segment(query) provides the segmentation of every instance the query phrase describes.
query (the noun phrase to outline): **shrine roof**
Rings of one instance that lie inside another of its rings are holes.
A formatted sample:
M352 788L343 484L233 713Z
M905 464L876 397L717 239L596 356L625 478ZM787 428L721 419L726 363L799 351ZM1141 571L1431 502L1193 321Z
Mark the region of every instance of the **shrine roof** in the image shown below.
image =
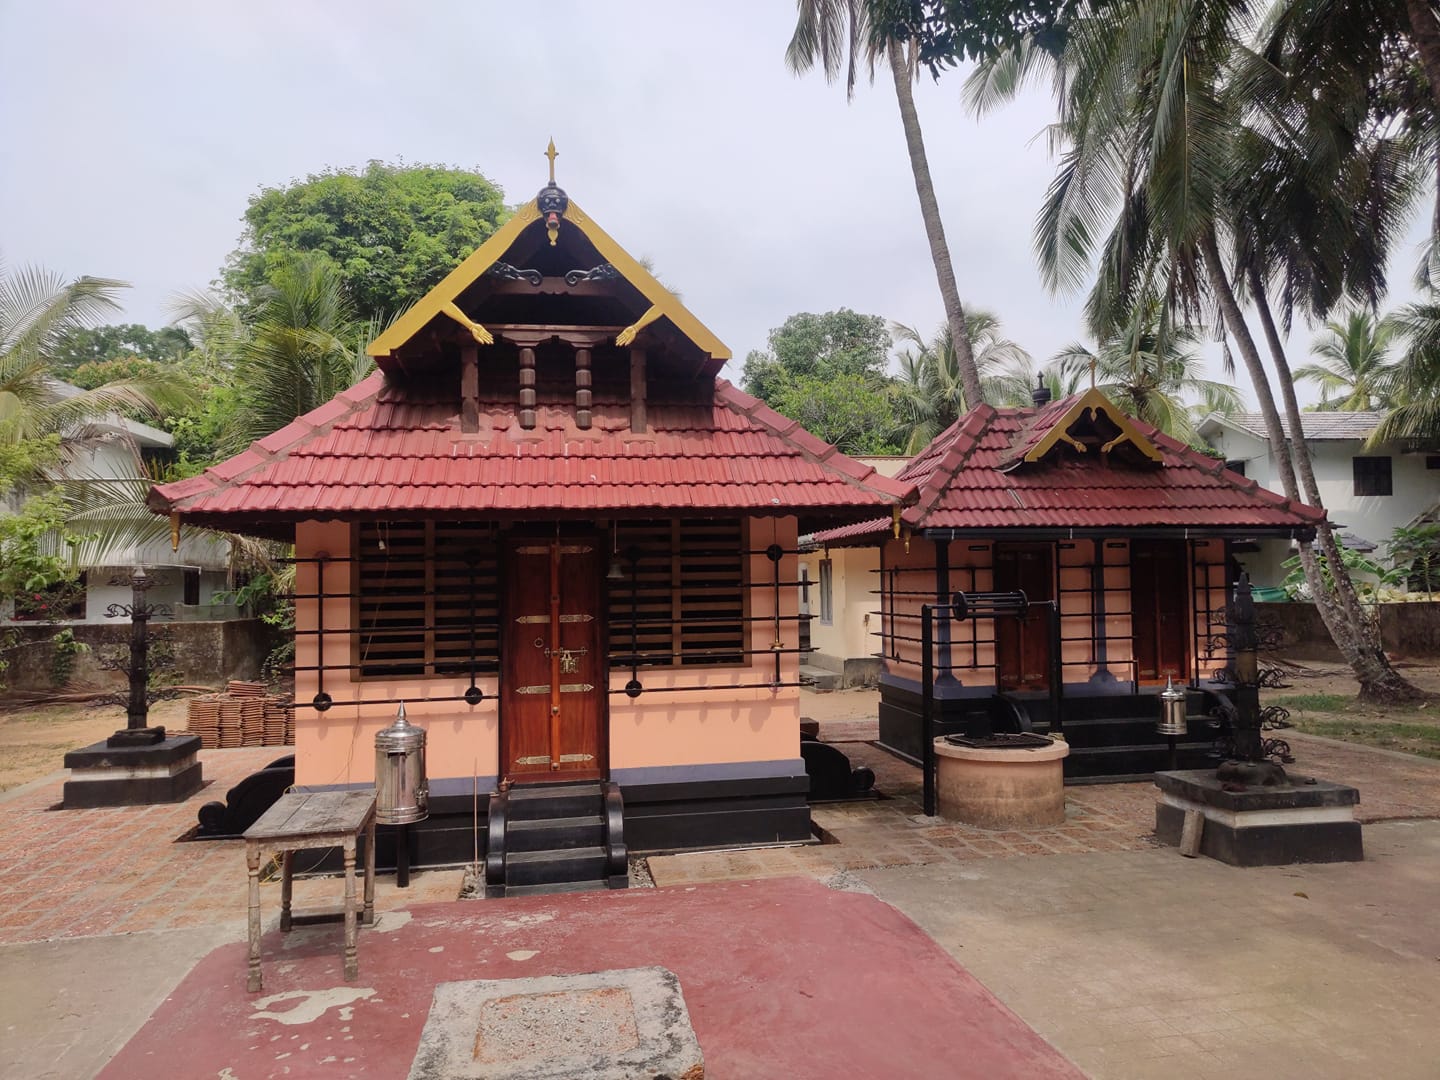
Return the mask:
M885 512L913 497L912 487L851 459L726 381L657 387L648 404L647 432L632 433L629 400L597 386L590 430L578 430L571 400L541 396L534 430L520 429L511 396L481 392L479 433L462 434L456 390L450 383L409 379L398 383L378 371L336 398L200 475L152 489L149 504L155 512L181 514L184 521L261 535L283 535L282 523L308 519L350 519L407 514L456 518L578 513L792 513L833 518Z
M919 499L901 514L901 524L911 531L949 530L1187 528L1205 530L1305 531L1323 518L1324 511L1279 496L1144 422L1125 416L1094 390L1037 408L979 407L966 414L929 444L895 478L916 485ZM891 520L880 518L819 533L815 539L827 543L870 538L891 528ZM1101 416L1109 440L1086 446L1068 438L1078 425L1093 420L1091 409L1104 414L1106 406L1114 412Z

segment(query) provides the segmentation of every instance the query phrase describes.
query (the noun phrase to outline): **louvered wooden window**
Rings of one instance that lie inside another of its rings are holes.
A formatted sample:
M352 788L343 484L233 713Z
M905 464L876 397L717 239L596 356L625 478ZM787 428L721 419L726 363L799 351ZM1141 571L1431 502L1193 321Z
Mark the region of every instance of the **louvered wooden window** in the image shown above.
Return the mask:
M492 672L498 669L499 606L497 544L486 527L454 522L379 522L359 524L356 531L356 612L358 669L362 677L383 677L461 674L469 672L473 647L477 671Z
M610 651L613 663L628 667L633 653L639 666L685 666L745 663L745 563L743 523L737 520L694 520L625 522L619 525L616 539L626 577L621 581L608 580ZM633 568L626 554L633 549L639 554Z

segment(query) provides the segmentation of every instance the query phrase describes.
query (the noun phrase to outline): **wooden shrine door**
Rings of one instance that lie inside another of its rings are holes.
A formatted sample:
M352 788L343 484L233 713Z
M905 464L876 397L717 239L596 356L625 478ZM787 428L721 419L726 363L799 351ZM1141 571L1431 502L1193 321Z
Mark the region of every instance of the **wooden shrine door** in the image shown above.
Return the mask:
M1042 609L1032 612L1025 620L1004 616L995 619L997 685L1000 690L1049 690L1050 672L1049 611ZM1054 597L1054 551L1051 545L997 545L994 550L994 590L998 592L1023 591L1031 603L1048 602Z
M1164 683L1169 676L1179 683L1188 680L1188 657L1187 596L1191 586L1187 566L1187 544L1179 540L1136 541L1131 542L1131 595L1132 627L1138 679L1143 683Z
M507 550L506 598L500 706L501 782L530 782L603 778L606 767L607 666L602 644L601 545L591 536L514 539Z

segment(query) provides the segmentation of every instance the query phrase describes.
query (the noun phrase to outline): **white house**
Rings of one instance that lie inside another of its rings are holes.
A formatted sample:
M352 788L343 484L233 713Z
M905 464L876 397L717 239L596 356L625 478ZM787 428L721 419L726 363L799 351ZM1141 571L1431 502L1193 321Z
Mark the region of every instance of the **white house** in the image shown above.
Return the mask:
M879 603L874 591L878 589L879 547L824 548L816 546L800 555L801 613L810 615L808 630L812 651L805 663L804 675L822 688L843 688L877 683L882 665L878 655ZM911 460L903 455L854 455L854 459L891 478Z
M190 531L173 551L168 537L158 536L151 542L103 551L103 559L85 556L82 548L80 561L85 589L83 606L78 603L62 621L100 623L113 621L105 614L110 604L130 603L130 585L111 580L128 579L135 567L142 566L159 581L149 594L150 602L168 606L179 619L226 619L240 615L234 604L217 604L215 596L228 588L229 542ZM87 439L75 444L59 472L64 481L145 485L146 490L143 452L170 448L174 439L166 431L114 414L87 422ZM51 384L57 394L67 398L82 391L69 384L56 382ZM17 494L0 502L0 514L17 508ZM14 621L9 601L0 612L0 623Z
M1385 415L1378 412L1316 412L1302 413L1302 433L1310 452L1319 492L1340 539L1349 547L1365 550L1374 547L1381 558L1394 530L1415 521L1440 504L1440 455L1410 452L1400 444L1389 443L1367 449L1366 441ZM1261 413L1237 413L1226 417L1212 412L1197 429L1210 446L1224 454L1227 467L1271 490L1283 490ZM1285 541L1265 540L1255 545L1258 550L1235 552L1257 585L1276 586L1286 574L1281 565L1292 553ZM1287 437L1291 431L1282 418Z

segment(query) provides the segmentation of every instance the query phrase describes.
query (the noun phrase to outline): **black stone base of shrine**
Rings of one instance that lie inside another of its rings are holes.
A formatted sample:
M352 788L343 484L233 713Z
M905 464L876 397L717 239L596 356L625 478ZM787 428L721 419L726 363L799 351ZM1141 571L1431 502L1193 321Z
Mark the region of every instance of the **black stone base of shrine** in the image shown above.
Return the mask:
M913 764L920 765L922 750L922 696L918 686L899 685L882 680L878 719L878 743L888 751ZM987 690L981 695L964 697L937 696L934 703L934 729L937 737L950 734L963 734L987 725L994 727L990 706L991 691Z
M1159 711L1158 688L1106 690L1089 685L1066 686L1061 703L1061 730L1072 750L1063 763L1066 784L1148 781L1155 772L1172 767L1168 740L1155 732ZM1036 692L998 694L988 688L966 688L937 682L934 713L936 735L1029 731L1049 732L1054 704L1048 694ZM906 760L919 765L921 752L922 702L919 684L887 679L882 681L879 711L879 745ZM1211 727L1207 715L1214 702L1211 690L1187 689L1188 734L1177 739L1174 767L1199 770L1212 764L1217 730Z
M62 760L72 775L63 788L63 807L67 809L146 805L184 801L203 785L202 764L196 759L202 743L197 735L172 736L148 745L112 746L107 740L67 753Z
M810 780L801 765L794 774L722 779L694 778L623 784L625 845L636 853L803 842L812 838L807 792ZM443 781L432 784L428 819L408 825L409 864L413 869L468 865L476 857L472 794L433 794ZM343 869L339 849L297 853L296 874L335 873ZM379 870L394 870L400 827L377 826L376 865ZM483 786L479 798L479 858L486 857L489 794Z
M1360 795L1355 788L1323 781L1308 782L1293 776L1289 784L1227 791L1211 769L1157 773L1154 780L1161 793L1156 809L1156 837L1164 844L1179 845L1186 811L1199 811L1204 817L1199 853L1241 867L1363 861L1362 825L1352 816Z

